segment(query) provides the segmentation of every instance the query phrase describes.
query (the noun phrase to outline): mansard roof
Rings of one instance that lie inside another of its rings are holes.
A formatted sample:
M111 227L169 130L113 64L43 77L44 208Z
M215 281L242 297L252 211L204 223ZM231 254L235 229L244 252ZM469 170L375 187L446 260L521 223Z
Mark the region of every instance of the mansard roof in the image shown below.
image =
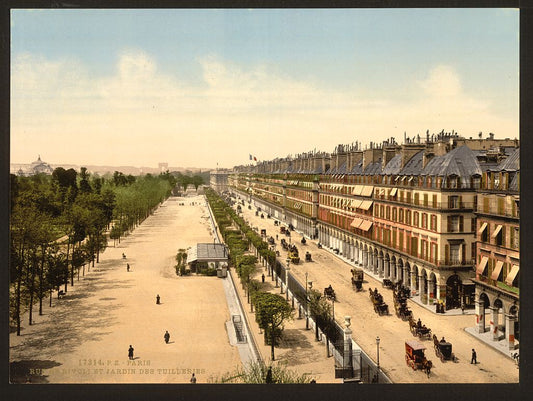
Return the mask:
M403 168L399 173L401 175L418 175L427 174L432 175L429 173L423 172L423 159L424 151L422 150L417 153L412 157L407 162Z
M519 154L520 156L519 148L516 148L507 158L500 163L498 170L501 171L519 171L520 169L520 165Z
M358 162L358 163L354 165L350 172L350 174L356 174L354 175L362 174L363 170L362 167L363 163L362 160Z
M387 164L383 170L382 174L387 175L396 175L400 173L401 169L402 158L401 154L396 154Z
M371 163L368 164L364 170L364 175L374 175L381 174L381 170L382 166L381 159L378 160L378 161Z
M464 178L468 178L474 175L481 175L482 171L476 157L472 151L468 146L464 145L453 150L442 156L438 156L429 161L429 162L424 169L424 175L445 176L455 175Z

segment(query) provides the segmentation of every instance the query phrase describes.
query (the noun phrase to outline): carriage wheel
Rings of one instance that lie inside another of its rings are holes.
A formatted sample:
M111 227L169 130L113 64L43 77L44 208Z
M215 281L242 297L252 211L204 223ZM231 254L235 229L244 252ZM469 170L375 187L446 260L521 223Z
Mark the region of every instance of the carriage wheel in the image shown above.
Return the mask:
M408 356L409 355L405 355L405 358L407 366L410 366L410 360Z
M445 359L443 354L441 354L440 357L441 362L445 363L444 362L444 358Z

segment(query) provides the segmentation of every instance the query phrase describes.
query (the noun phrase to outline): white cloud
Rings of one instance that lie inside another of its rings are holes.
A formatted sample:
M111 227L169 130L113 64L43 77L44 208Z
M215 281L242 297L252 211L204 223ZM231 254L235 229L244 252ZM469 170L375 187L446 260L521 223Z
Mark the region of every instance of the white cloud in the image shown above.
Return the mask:
M428 96L437 98L457 96L460 95L462 90L460 80L457 74L452 67L444 65L440 65L435 67L430 71L427 79L418 83Z
M213 166L218 160L223 167L245 162L248 154L253 153L262 159L282 156L315 148L331 152L337 143L381 141L394 135L401 142L405 130L409 134L454 129L467 136L483 131L491 131L502 137L515 137L518 131L518 123L499 117L491 108L490 102L465 93L458 75L451 66L435 66L424 80L412 83L418 95L410 103L392 101L384 94L364 95L360 92L323 89L312 83L285 76L261 66L246 70L241 67L211 56L199 60L205 85L194 86L175 77L160 73L155 59L143 51L129 50L120 54L115 75L99 78L91 77L86 67L74 60L49 60L27 54L14 58L12 68L12 161L34 160L34 154L45 153L49 162L108 164L154 165L159 161L167 161L172 165ZM63 151L65 143L72 144Z

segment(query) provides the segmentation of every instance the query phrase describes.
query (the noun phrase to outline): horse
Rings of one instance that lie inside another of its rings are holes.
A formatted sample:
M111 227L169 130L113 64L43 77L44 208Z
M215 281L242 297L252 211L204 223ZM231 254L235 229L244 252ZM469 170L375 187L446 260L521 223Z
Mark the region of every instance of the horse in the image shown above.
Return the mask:
M432 366L432 362L429 360L425 360L423 364L423 368L426 373L427 376L429 379Z

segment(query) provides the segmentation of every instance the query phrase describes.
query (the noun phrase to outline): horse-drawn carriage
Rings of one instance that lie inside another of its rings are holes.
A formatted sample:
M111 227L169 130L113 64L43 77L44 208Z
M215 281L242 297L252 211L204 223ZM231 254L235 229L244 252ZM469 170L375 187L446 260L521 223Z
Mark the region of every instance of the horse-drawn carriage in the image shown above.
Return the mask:
M362 289L362 285L364 278L364 270L362 269L355 268L351 270L352 275L351 280L353 288L357 291L361 291Z
M412 312L407 305L407 298L403 292L397 291L394 287L393 294L394 304L396 315L403 320L409 320L412 316Z
M261 229L260 234L262 237L266 237L266 229Z
M274 245L275 243L275 241L273 237L271 236L270 236L267 241L269 241L267 242L271 245Z
M388 306L383 300L383 296L379 293L377 289L373 289L375 290L369 289L369 296L372 302L374 307L374 311L380 315L380 316L389 314Z
M456 363L457 359L452 351L452 344L444 340L444 337L439 341L436 335L433 335L434 347L435 353L438 358L443 362L446 360L451 360Z
M280 242L281 245L284 250L289 250L289 246L288 242L284 239L282 238Z
M285 234L286 232L286 227L284 226L280 226L280 232L281 234Z
M389 279L385 279L387 278L383 279L382 284L383 287L391 289L394 287L394 283Z
M311 262L312 261L311 254L310 252L306 251L305 257L305 261L307 262Z
M432 366L432 362L426 358L424 354L425 346L413 340L408 340L410 341L405 341L405 359L408 366L409 366L414 370L424 370L429 377Z
M327 286L329 287L324 288L324 297L325 297L330 300L336 301L336 295L331 285Z
M298 264L300 260L299 256L299 252L296 246L294 245L288 245L288 257L291 261L291 263L296 264Z
M412 316L412 312L408 307L406 304L402 304L396 301L394 303L396 315L400 318L405 321L410 319Z
M416 323L414 320L412 316L409 319L410 330L414 337L415 336L416 336L420 339L431 339L431 329L427 327L421 323L420 318Z
M302 237L301 242L304 246L306 244L306 240L305 237Z

